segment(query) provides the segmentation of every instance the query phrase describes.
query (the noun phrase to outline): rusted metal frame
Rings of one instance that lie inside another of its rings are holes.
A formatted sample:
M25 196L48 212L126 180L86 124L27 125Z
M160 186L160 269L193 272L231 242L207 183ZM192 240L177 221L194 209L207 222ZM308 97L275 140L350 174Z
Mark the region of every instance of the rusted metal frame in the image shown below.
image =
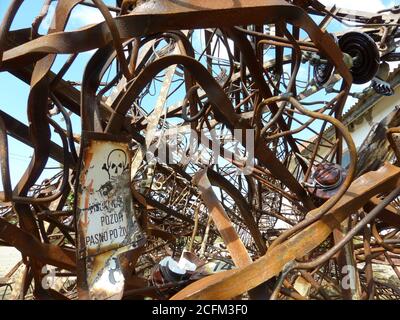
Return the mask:
M222 107L213 110L221 117L223 111L228 119L228 122L231 127L237 122L238 122L240 117L236 114L227 112L231 107L229 100L226 97L222 90L212 77L208 73L200 63L193 59L186 56L178 55L174 55L161 58L148 65L146 69L141 72L127 90L124 97L115 108L115 112L112 116L106 130L110 132L117 130L121 125L118 118L123 117L129 108L130 102L134 100L134 98L159 71L173 64L182 64L193 74L200 72L204 79L200 77L196 77L196 79L205 91L209 91L213 95L219 94L218 97L214 103ZM228 110L223 110L228 108Z
M139 37L135 37L132 42L128 47L128 51L132 52L131 53L130 59L128 65L130 73L132 74L135 72L137 60L138 58L139 52L140 46L139 48L140 43L140 39Z
M289 31L285 25L282 29L283 33L286 37L292 44L292 52L291 59L292 57L291 70L291 75L287 87L286 92L292 94L293 96L297 96L297 92L296 87L297 83L296 82L297 77L300 67L302 55L302 51L297 41L298 41ZM292 126L292 118L288 118L287 125L290 129ZM297 32L297 39L299 32L299 27L293 26ZM311 162L308 166L307 170L310 170ZM292 111L294 108L294 106L291 106ZM283 60L283 52L282 54L282 62Z
M162 69L172 64L181 64L192 73L196 75L196 79L208 95L211 103L217 107L213 109L217 118L223 117L230 128L250 128L240 116L231 111L232 105L221 88L200 63L195 60L185 56L174 55L161 58L149 65L134 81L127 90L123 98L115 108L115 112L111 117L105 132L118 132L125 114L129 108L131 102L138 93L142 91L146 84ZM272 172L296 194L300 197L309 208L313 207L305 192L304 188L299 184L289 172L285 166L275 158L275 155L265 146L260 144L256 146L255 154L270 171Z
M283 283L287 275L292 271L294 262L293 261L289 261L284 267L275 284L274 290L273 291L269 299L270 300L277 300L279 294Z
M63 169L63 178L58 191L54 194L50 196L38 197L32 197L22 196L16 195L12 197L12 201L16 203L24 203L33 204L46 203L51 202L62 196L64 194L69 181L69 170L70 168L68 160L68 146L67 139L61 127L53 120L49 119L51 124L59 134L62 141L64 154L63 163L64 164Z
M324 122L323 124L316 140L314 140L314 149L311 155L310 162L310 164L304 176L304 181L307 181L310 176L312 167L313 163L314 164L316 157L317 156L319 147L322 146L321 142L323 134L325 130L327 123L328 122Z
M248 228L253 238L258 250L259 254L263 255L266 251L266 245L261 234L252 214L251 213L251 208L247 202L238 189L235 188L227 179L220 175L212 169L207 169L207 176L211 184L217 186L222 189L226 192L231 196L235 203L239 208L240 212L245 224Z
M49 244L50 242L48 235L48 233L46 231L45 225L43 220L42 219L38 219L37 222L40 234L41 234L41 237L44 243ZM62 241L64 241L65 237L62 237Z
M82 81L80 110L81 118L81 124L82 130L102 132L103 130L98 107L98 101L96 98L96 93L100 84L101 79L111 64L115 57L115 49L110 45L101 48L92 56L87 65L84 72Z
M386 249L382 247L378 247L374 246L375 247L371 247L371 257L372 259L376 259L380 257L383 253L387 251ZM364 248L361 248L354 251L356 257L358 261L365 261L366 259L364 251Z
M182 32L175 30L177 31L169 31L149 36L145 38L141 41L139 46L143 46L150 41L157 39L160 37L166 37L174 39L177 43L182 53L194 58L194 51L192 45L186 37ZM143 57L139 64L135 70L133 76L135 77L142 71L149 59L152 53L151 48ZM186 90L189 90L194 84L191 74L184 69L184 74ZM111 107L113 110L117 106L124 93L122 91L114 101ZM135 126L139 123L143 122L146 119L144 118L138 120ZM193 101L194 100L190 99L191 103L191 108L193 108ZM195 126L195 122L192 125L193 129ZM157 40L156 44L157 46L159 42Z
M390 265L395 273L398 279L400 280L400 272L396 265L393 261L391 257L388 253L389 252L384 252L384 255L387 261Z
M61 103L53 93L50 93L51 98L54 103L57 107L57 108L61 113L64 119L66 126L66 134L70 153L66 155L70 155L71 156L66 158L65 159L66 154L64 152L64 156L63 161L68 162L68 159L70 158L74 161L73 162L72 166L75 166L77 162L78 158L78 157L74 141L73 131L71 119L70 118L64 107L63 107ZM63 131L64 132L61 128L57 128L56 130L61 136ZM56 124L55 127L57 127Z
M284 287L280 289L280 292L284 295L295 300L308 300L308 299L302 296L298 293L293 290L288 289Z
M278 121L282 114L285 108L285 104L283 102L276 111L272 118L270 119L269 120L265 126L262 126L262 116L264 107L269 107L270 102L271 103L275 103L277 102L275 98L276 97L271 97L261 101L261 102L254 107L252 123L256 124L255 142L259 141L259 139L265 135L266 131L270 128Z
M0 201L5 202L11 201L12 197L12 189L10 173L9 166L8 149L7 129L0 112L0 169L1 179L2 177L3 192L0 192Z
M285 35L293 45L292 56L291 54L292 59L291 68L291 76L288 83L286 92L289 93L293 94L293 96L296 96L296 80L300 66L301 63L302 53L301 49L296 39L289 31L286 26L283 29L284 36ZM291 127L291 122L289 119L288 126L290 129ZM294 25L293 28L297 28ZM283 59L283 53L282 55L282 61Z
M391 205L387 205L381 212L378 219L382 220L382 226L389 226L393 227L400 228L400 217L397 213L397 210ZM371 211L374 207L378 205L380 201L379 197L372 197L368 203L364 206L364 210L367 212Z
M292 39L293 43L297 43L296 44L301 40L299 40L300 34L300 28L296 26L292 26L292 34L293 32ZM294 97L295 96L297 96L297 88L295 83L292 93L293 92ZM292 61L291 68L292 74L295 69L295 63L296 62ZM294 49L293 48L291 57L295 56L296 52L296 49ZM299 58L301 63L302 54L301 51L302 50L300 46L300 56ZM290 122L289 124L289 128L291 126ZM286 28L286 32L290 32L287 30Z
M313 11L314 15L315 14L321 15L322 12L325 13L344 25L344 26L353 28L356 27L378 27L383 25L392 26L394 24L387 23L386 24L382 23L371 23L373 17L373 13L363 11L346 9L347 8L338 8L334 12L332 7L330 12L326 7L319 7L319 11ZM360 24L349 24L344 22L344 20L352 21Z
M126 128L123 129L126 130ZM107 118L102 118L105 119ZM345 94L344 93L344 95L345 95ZM286 160L285 161L286 163Z
M188 223L192 225L194 224L194 220L187 216L180 213L153 199L147 196L143 196L148 204L178 219ZM203 224L199 223L199 226L203 228L205 227Z
M75 228L73 226L69 226L64 224L51 215L47 214L38 216L39 221L46 221L53 225L57 227L69 242L74 246L76 245L74 238L68 233L73 232L75 232Z
M280 46L276 46L275 49L275 66L274 71L277 76L277 80L275 84L275 86L279 89L284 82L283 61L283 57L284 47ZM285 24L286 26L286 21L280 21L275 23L275 32L278 37L281 38L283 37L283 29Z
M206 29L204 29L205 45L205 49L204 49L207 55L206 59L207 63L207 70L210 72L208 73L212 73L212 63L211 54L211 50L210 46L212 38L215 32L211 32Z
M329 211L344 194L349 187L355 175L356 163L356 148L351 136L344 125L336 119L327 115L305 109L294 97L288 97L288 102L292 104L295 108L305 115L332 123L343 136L348 146L350 157L350 162L347 175L341 186L335 195L318 208L314 209L308 213L309 218L304 220L278 237L271 246L272 247L282 242L283 240L316 221Z
M93 2L90 0L83 0L81 4L81 5L93 8L97 8L96 4L90 2ZM120 8L108 5L106 5L106 7L109 11L119 13L121 9Z
M198 228L200 205L198 205L196 206L194 214L195 212L194 223L195 221L193 228L192 235L190 239L189 245L188 246L188 250L189 252L193 252L193 246L196 235L198 231Z
M31 257L39 261L71 271L75 271L75 252L55 245L42 243L34 236L1 218L0 219L0 238L9 244L17 248L23 255Z
M279 97L273 97L263 100L255 109L253 119L260 119L263 106L268 105L272 102L277 102L285 99ZM279 108L278 113L263 127L261 131L260 136L264 136L266 132L277 120L278 114L282 114L285 108L285 104L282 104ZM291 131L284 132L266 137L269 140L283 136L289 134L298 132L301 130L306 128L308 124L315 120L311 119L296 129ZM319 136L321 136L327 123L325 121L320 131ZM312 164L314 160L309 163L306 173L306 177L311 168ZM318 110L318 112L324 112L327 107ZM317 142L314 151L315 155L318 149ZM291 115L289 119L294 119ZM255 137L260 137L257 133ZM288 117L291 113L287 113ZM260 123L258 127L262 127ZM318 142L322 139L317 139ZM292 106L291 110L292 112L293 108ZM303 146L306 148L307 150L307 146Z
M283 196L285 198L292 202L296 203L296 205L300 205L299 203L299 199L298 199L293 195L292 195L270 182L266 179L257 174L253 173L250 175L253 177L261 183L261 185L265 186L268 189L274 192L276 192Z
M299 25L308 33L310 37L320 48L323 54L329 56L332 62L336 67L338 71L344 79L342 86L341 91L348 93L352 80L349 70L345 66L342 60L341 53L340 51L330 38L328 34L322 33L308 17L303 16L299 14L303 19L305 21L290 21L295 25ZM340 120L340 115L344 106L346 99L346 94L341 95L336 105L336 115ZM326 38L324 40L325 44L322 43L322 38ZM340 156L340 151L338 151L338 159ZM320 37L316 36L320 32Z
M282 131L265 137L266 140L269 141L277 139L283 137L288 137L292 135L300 132L308 128L316 119L316 118L311 117L310 119L303 123L298 127L295 129L290 129L286 131ZM283 111L290 119L294 119L293 115L290 114L297 113L299 113L293 108L292 108L288 110L283 110ZM316 111L314 111L320 114L324 114L323 113L328 107L326 106ZM298 159L301 157L297 156L295 157ZM283 98L284 101L287 98ZM272 97L275 98L277 97Z
M369 226L367 225L364 229L363 241L365 256L365 264L366 286L366 295L368 300L373 300L375 295L375 288L373 271L372 267L372 263L371 248L370 244L371 236L371 232Z
M329 296L329 295L321 284L316 281L310 273L304 270L300 270L300 273L303 278L310 283L325 300L331 300Z
M343 244L341 242L351 227L353 220L353 216L349 213L349 217L343 221L339 227L333 231L333 241L334 245L341 243L342 245L342 247L331 257L335 259L336 264L335 266L337 271L337 278L340 283L343 283L344 277L346 276L343 272L339 272L339 270L343 270L344 267L351 268L355 271L348 274L348 280L352 285L347 287L341 286L341 294L344 300L360 300L362 297L362 290L360 280L360 275L357 268L357 263L355 260L354 252L353 241L349 241ZM329 250L328 250L323 254L329 254ZM330 260L328 258L327 262Z
M228 35L240 49L240 51L246 61L249 71L253 78L255 83L261 94L262 98L269 98L273 96L271 91L263 76L263 69L257 61L255 55L251 46L244 34L241 34L237 29L232 28L225 31ZM293 138L288 136L288 142L292 149L297 153L299 153L299 150ZM288 130L287 125L282 117L278 115L278 123L281 129L285 131ZM278 108L276 104L271 104L270 109L274 116L278 112ZM302 166L303 170L306 171L306 166L304 162L300 159L299 161Z
M287 112L286 114L288 117L293 119L293 121L294 121L301 125L304 125L304 123L294 117L291 113ZM309 127L306 129L308 130L315 134L315 135L319 135L321 132L322 131L318 132L313 129ZM323 140L327 143L331 143L333 145L335 144L333 143L322 135L322 140Z
M280 47L286 47L294 49L294 44L289 41L285 38L281 37L275 37L270 35L262 34L258 35L258 36L262 38L262 39L258 41L257 46L257 47L261 47L264 45L272 45ZM312 42L308 43L304 43L300 41L296 41L297 44L301 50L306 51L315 52L319 52L318 48L315 47ZM281 64L282 62L283 64L283 58L282 60ZM273 39L268 39L268 38L272 38ZM242 31L246 33L248 32Z
M165 241L170 242L172 243L176 241L177 237L174 235L168 232L158 228L156 225L149 224L146 229L146 232L148 236L152 236L163 239Z
M67 60L55 76L51 81L50 84L50 88L53 89L55 88L65 75L70 68L74 62L78 55L79 54L71 54Z
M140 287L139 288L131 289L124 291L124 298L129 297L133 297L137 296L144 297L152 297L155 299L159 298L159 297L156 292L160 289L173 288L178 288L184 285L186 285L194 281L192 280L183 280L177 282L171 283L167 283L162 285L156 286L152 286L145 283Z
M18 196L24 196L28 190L41 173L47 160L49 153L49 145L50 137L49 126L47 122L47 100L49 88L48 87L48 73L55 59L55 55L50 55L37 62L33 71L31 83L31 89L28 102L28 119L31 121L30 134L34 147L34 155L28 170L18 184L17 188L18 192ZM50 32L62 31L67 23L69 13L80 0L74 0L67 3L64 1L59 2L57 8L54 18L55 24L55 28Z
M2 64L3 52L5 51L7 46L6 43L6 38L12 23L20 7L24 1L25 0L13 0L10 4L1 23L0 28L0 67Z
M182 6L177 3L170 2L147 9L146 4L139 6L128 16L118 17L114 19L120 33L121 39L127 39L137 36L142 36L170 29L179 29L208 28L226 26L266 23L265 19L271 20L270 23L283 20L300 26L308 32L312 40L317 46L321 46L323 53L337 65L338 72L342 74L348 83L351 83L351 75L341 60L339 51L329 36L321 32L313 22L301 8L291 5L281 0L270 0L267 4L263 1L256 0L242 4L238 7L226 0L220 1L216 3L210 0L206 0L201 6L195 5L196 9L190 6L193 0ZM104 46L111 40L107 26L104 22L83 30L71 32L67 34L62 33L45 36L47 43L52 43L56 46L52 48L45 48L41 45L41 41L34 40L29 43L5 52L5 61L24 58L27 54L36 52L59 53L76 53ZM84 36L86 41L82 41ZM207 19L204 19L206 13Z
M318 270L321 268L317 268L316 275L318 275L320 278L320 283L321 285L323 280L327 282L337 293L340 293L341 291L341 287L337 280L333 278L328 274L330 272L329 267L329 266L325 264L326 267L325 267L323 271ZM306 270L299 270L301 272ZM338 277L340 276L336 275L337 278L340 278Z
M52 91L66 108L75 114L80 115L80 105L79 100L80 96L80 92L75 88L67 82L61 79L52 89ZM32 68L24 66L18 69L15 68L7 70L12 74L24 82L29 84L31 78L32 72ZM50 72L49 76L50 82L54 79L55 75L54 73Z
M270 215L292 226L296 224L296 222L273 210L272 209L267 211L266 209L262 210L261 209L257 209L255 210L261 214Z
M400 253L400 248L396 248L393 246L389 244L384 242L384 240L380 235L378 229L377 230L376 224L372 224L371 228L372 234L378 244L386 250L393 253L398 254ZM369 212L369 215L374 209L378 207L380 208L382 206L381 204L383 200L376 206L376 207ZM382 207L385 208L386 206Z
M295 269L311 269L327 261L357 234L380 213L381 210L400 194L400 186L398 186L377 206L362 219L358 222L356 226L351 229L344 237L331 248L326 252L313 261L309 262L301 263L296 263Z
M343 79L342 85L340 91L341 92L338 100L336 104L336 118L341 121L342 118L342 114L344 106L346 101L347 95L349 92L352 81L352 77L349 72L348 68L344 64L341 56L336 54L336 58L331 61L335 64L336 70L338 70ZM342 152L342 141L340 133L336 129L336 135L339 140L338 143L338 147L336 153L337 161L340 165L341 160ZM335 44L331 43L329 47L333 50L337 47ZM322 55L327 56L325 51L325 47L322 51L321 47ZM324 33L324 36L330 36L326 33ZM312 39L311 33L309 34L311 39ZM329 15L330 13L328 10L327 12Z
M265 171L258 170L257 166L251 170L250 176L261 182L264 185L268 187L268 188L277 192L290 201L295 202L298 206L302 207L303 206L299 203L299 199L295 196L297 195L292 195L281 188L272 184L268 180L264 179L261 175L267 174ZM233 154L229 151L225 149L224 149L221 144L220 149L222 154L228 154L228 157L224 159L233 163L236 166L240 168L244 165L234 160L230 160L233 158ZM209 140L205 137L204 136L205 141L207 139L210 144L212 140ZM269 172L268 176L272 177L272 176ZM212 179L212 174L208 177ZM249 226L252 223L250 222Z
M287 38L285 38L282 36L275 36L268 34L263 33L250 30L239 27L236 27L236 29L244 33L258 37L260 39L264 40L269 40L277 42L284 44L291 45L293 44L292 41ZM297 39L296 41L299 46L302 47L310 49L314 49L318 50L313 42L301 41ZM257 42L259 44L261 40Z
M218 29L215 29L215 33L216 37L220 39L220 40L225 47L228 55L229 61L229 72L224 83L222 85L223 88L227 88L231 83L230 83L233 76L234 70L234 57L230 49L230 47L226 35Z
M131 79L132 75L129 69L128 63L127 63L123 49L122 41L119 32L118 28L115 23L114 19L111 14L109 10L102 0L92 0L99 10L103 16L108 27L111 35L112 35L112 39L118 60L123 73L126 79L129 80Z
M132 9L136 7L137 3L137 1L133 0L117 0L117 6L120 7L119 14L121 15L129 13Z
M43 170L49 156L49 151L50 131L47 117L49 85L48 73L55 59L55 54L45 57L37 62L32 73L31 85L31 89L28 100L28 119L30 122L30 136L33 143L34 153L31 161L26 171L16 187L15 196L25 198L30 188L39 177ZM19 218L21 228L30 233L38 239L40 239L35 221L31 210L29 204L15 203L14 209ZM79 1L77 0L67 2L63 0L59 2L57 8L62 10L57 10L53 19L56 27L49 32L62 31L67 23L69 13ZM36 284L40 284L43 276L41 272L42 264L41 260L31 259L31 265ZM39 285L35 285L35 294L42 292L43 288Z
M226 245L227 248L236 266L240 268L251 264L252 260L246 248L236 232L227 214L212 189L211 183L208 177L208 169L203 169L194 175L193 179L193 183L199 187L200 195L208 209L214 223ZM252 298L257 299L262 297L266 292L262 293L257 291L251 290L249 293Z
M286 263L296 258L299 258L316 247L329 236L333 229L337 227L347 216L349 212L356 210L366 203L370 197L376 194L390 190L400 183L400 169L389 164L387 164L378 171L368 173L354 181L347 193L342 197L329 214L286 241L273 249L267 251L267 254L254 262L249 266L241 269L222 272L216 275L210 276L196 282L182 290L171 299L226 299L240 294L278 274Z
M36 16L31 26L31 38L33 39L38 37L39 36L38 31L39 27L43 20L47 15L51 4L54 0L45 0L41 10L38 16Z
M24 300L26 295L27 295L29 289L33 278L32 268L31 268L30 264L25 262L26 266L21 280L22 282L22 287L20 291L18 299L19 298L20 300Z
M179 31L170 31L162 33L162 36L170 37L175 40L179 47L180 53L192 58L196 58L195 57L194 49L191 43L183 32ZM184 69L184 77L185 87L187 92L196 84L191 73ZM199 100L199 97L194 98L190 96L188 100L190 107L191 114L195 114L197 111L196 104ZM193 121L191 124L192 129L196 129L197 121Z

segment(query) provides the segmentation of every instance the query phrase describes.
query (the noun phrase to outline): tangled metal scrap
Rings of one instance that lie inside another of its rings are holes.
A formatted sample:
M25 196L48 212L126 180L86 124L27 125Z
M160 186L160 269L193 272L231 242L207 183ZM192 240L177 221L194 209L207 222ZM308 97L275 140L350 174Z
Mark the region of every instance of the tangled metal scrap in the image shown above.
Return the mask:
M9 72L30 85L27 113L29 126L0 110L0 159L3 190L0 195L0 244L17 248L23 255L23 270L15 280L14 293L15 298L26 298L30 291L34 299L72 299L93 297L88 286L88 274L100 266L82 256L80 234L83 230L78 201L82 192L82 172L88 175L87 137L107 137L108 141L120 141L116 137L125 136L132 156L131 163L119 153L110 154L102 169L112 178L112 170L129 168L129 183L118 190L132 196L132 209L143 236L131 250L124 251L115 262L123 274L124 284L120 299L229 299L237 297L259 299L399 299L400 288L377 280L372 268L377 265L390 265L399 279L400 227L399 205L400 183L399 153L395 139L399 123L388 130L388 154L394 155L392 163L381 161L379 166L368 170L357 167L357 151L350 134L342 122L343 109L352 84L370 84L368 88L381 95L392 95L393 90L388 82L388 62L399 61L398 47L400 11L398 7L374 14L348 11L334 7L328 8L314 0L185 1L143 0L118 0L114 7L105 5L103 1L58 0L50 29L45 36L37 31L53 0L46 0L41 13L28 29L9 31L23 0L12 0L0 28L0 71ZM8 134L33 148L33 156L22 179L12 188L9 166ZM73 31L65 31L71 11L81 5L97 8L104 17L104 22ZM96 49L82 74L82 82L77 86L63 78L81 52ZM244 159L250 148L249 144L231 143L233 130L253 131L254 159L250 171L244 172ZM187 157L192 141L185 129L198 133L211 132L201 160ZM150 147L156 145L155 152L164 138L175 150L164 163L145 156ZM49 157L61 163L61 171L51 178L40 181ZM51 67L59 54L70 55L63 67L55 74ZM329 33L325 30L332 21L346 27L345 32ZM226 157L210 163L215 142ZM81 132L73 132L72 117L80 116ZM47 266L54 266L51 286L43 285L48 279ZM332 125L335 135L328 139L323 133ZM347 150L350 161L343 164L343 150ZM240 153L239 161L227 155ZM167 136L176 129L182 134ZM61 144L55 143L54 135L60 137Z

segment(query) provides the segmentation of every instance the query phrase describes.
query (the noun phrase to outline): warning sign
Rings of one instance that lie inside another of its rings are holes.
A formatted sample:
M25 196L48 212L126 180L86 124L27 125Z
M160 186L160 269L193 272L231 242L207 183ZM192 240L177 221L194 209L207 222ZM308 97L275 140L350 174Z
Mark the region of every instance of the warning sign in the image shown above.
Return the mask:
M77 196L77 211L79 219L78 227L79 233L79 245L81 254L85 256L91 256L126 246L133 248L144 238L136 220L130 187L130 151L127 142L104 140L100 134L96 134L86 141L83 152Z

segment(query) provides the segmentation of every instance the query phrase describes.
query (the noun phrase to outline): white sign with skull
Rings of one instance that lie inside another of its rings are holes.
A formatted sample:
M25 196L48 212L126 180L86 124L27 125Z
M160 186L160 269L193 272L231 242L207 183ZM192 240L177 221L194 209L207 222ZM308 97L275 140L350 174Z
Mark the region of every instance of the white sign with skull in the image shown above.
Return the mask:
M81 247L85 248L86 256L94 255L128 245L139 240L141 235L134 213L130 184L130 160L128 144L124 142L106 141L91 139L85 147L78 189L77 209L79 216L79 228L81 232Z

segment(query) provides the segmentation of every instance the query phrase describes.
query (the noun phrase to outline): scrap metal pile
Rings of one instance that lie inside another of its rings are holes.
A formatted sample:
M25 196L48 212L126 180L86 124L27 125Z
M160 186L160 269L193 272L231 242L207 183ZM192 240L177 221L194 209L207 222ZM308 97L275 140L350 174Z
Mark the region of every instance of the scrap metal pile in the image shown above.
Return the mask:
M400 60L398 48L400 12L398 7L372 14L325 6L314 0L212 1L120 0L112 7L99 0L46 0L40 15L25 29L9 31L23 0L12 0L0 28L0 71L12 74L31 86L26 108L28 123L19 122L13 115L0 110L0 159L3 190L0 195L0 245L16 247L24 258L14 279L12 297L42 299L346 299L400 299L400 288L392 284L400 280L400 216L399 212L400 172L396 135L399 115L396 108L387 120L387 137L383 135L378 145L385 155L367 162L375 153L358 151L341 117L353 84L366 84L367 88L382 96L395 93L388 82L389 64ZM33 156L22 178L12 186L9 165L8 135L33 148ZM77 30L65 31L71 11L88 5L100 11L105 21ZM81 82L77 84L63 79L79 55L90 50L95 50L87 65L81 68ZM38 29L52 3L56 3L48 34L40 35ZM385 265L399 278L393 282L377 279L374 269ZM49 158L61 163L60 172L51 176L45 168ZM66 55L65 64L55 72L52 67L57 57ZM332 22L345 28L333 33L325 31ZM331 126L335 135L328 138L323 134ZM370 167L359 167L361 157ZM74 127L77 118L80 129Z

